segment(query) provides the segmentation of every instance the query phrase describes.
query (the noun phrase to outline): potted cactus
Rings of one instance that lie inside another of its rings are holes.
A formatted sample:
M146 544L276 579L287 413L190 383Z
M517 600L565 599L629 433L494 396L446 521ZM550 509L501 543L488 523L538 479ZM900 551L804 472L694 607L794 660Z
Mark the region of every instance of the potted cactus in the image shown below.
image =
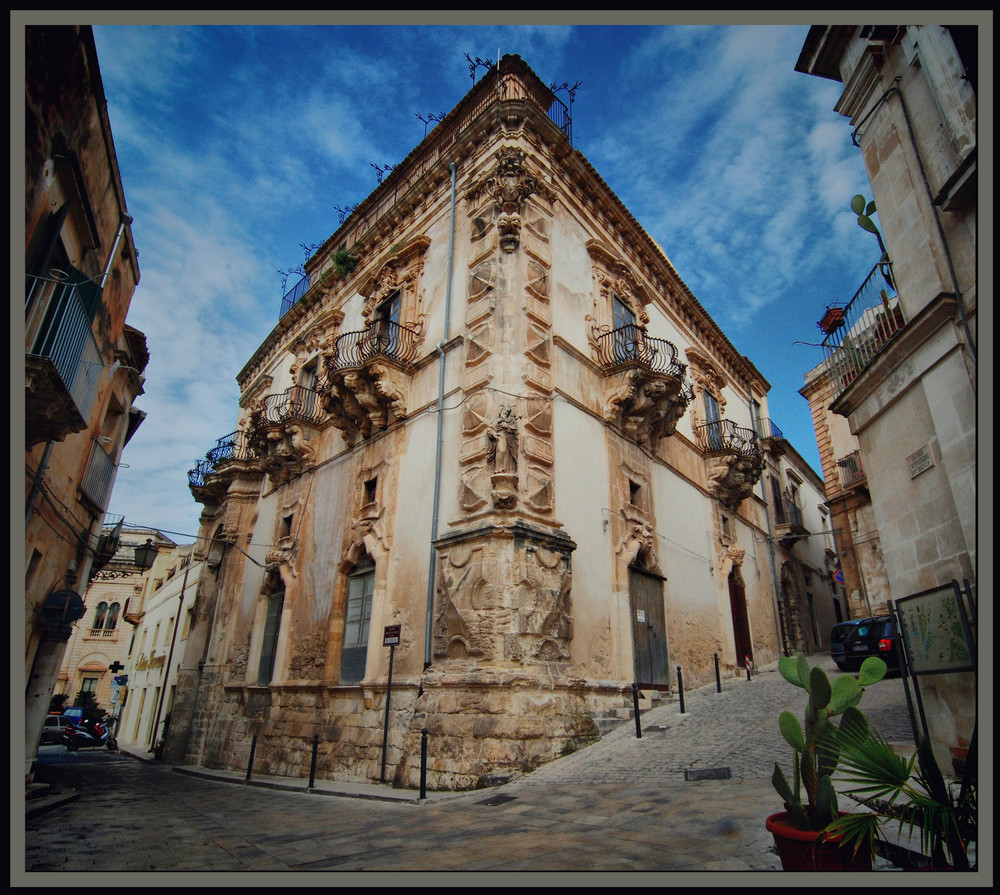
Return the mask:
M886 663L874 656L864 660L857 677L844 673L831 681L820 667L810 667L803 655L779 659L779 672L790 683L805 690L808 695L804 729L792 711L783 711L778 720L783 739L793 748L791 782L776 761L772 782L786 809L767 818L766 827L773 835L784 870L871 870L871 852L853 849L825 830L840 815L833 780L837 764L841 731L850 731L862 736L868 732L868 720L857 707L866 687L882 679L887 671ZM833 720L841 717L839 725Z

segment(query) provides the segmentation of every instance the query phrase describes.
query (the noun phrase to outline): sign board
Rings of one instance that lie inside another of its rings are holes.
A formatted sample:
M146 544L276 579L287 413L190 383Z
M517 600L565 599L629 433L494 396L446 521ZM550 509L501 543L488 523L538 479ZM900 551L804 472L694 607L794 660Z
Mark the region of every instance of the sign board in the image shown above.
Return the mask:
M836 570L833 574L833 579L836 583L840 584L844 584L844 574L842 570Z
M909 471L910 477L913 478L935 465L934 459L929 445L925 444L906 458Z
M956 584L921 593L896 601L896 607L911 669L914 674L974 670L974 665L966 634L963 616L964 608L960 603L962 596Z
M401 625L390 625L385 627L384 632L383 646L394 646L400 644Z
M637 616L637 621L645 623L646 619L646 614L644 610L638 609L636 614Z

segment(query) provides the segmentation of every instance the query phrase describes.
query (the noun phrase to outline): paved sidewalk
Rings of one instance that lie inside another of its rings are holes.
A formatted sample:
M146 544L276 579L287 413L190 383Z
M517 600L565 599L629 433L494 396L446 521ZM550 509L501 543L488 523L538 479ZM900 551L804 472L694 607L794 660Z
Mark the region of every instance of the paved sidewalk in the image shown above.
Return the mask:
M777 715L786 707L801 716L806 694L786 683L773 667L761 670L750 682L743 677L684 693L685 713L675 699L641 716L642 737L637 739L634 722L626 723L599 742L500 787L468 793L428 793L428 798L387 786L320 781L308 792L307 782L254 776L247 786L245 775L127 760L58 768L72 777L81 799L27 822L26 869L34 874L55 870L204 871L548 871L761 872L781 870L763 819L783 808L769 781L775 759L788 765L791 751L778 732ZM869 689L861 706L892 742L912 743L901 680L888 679ZM700 772L721 774L723 779L685 779Z

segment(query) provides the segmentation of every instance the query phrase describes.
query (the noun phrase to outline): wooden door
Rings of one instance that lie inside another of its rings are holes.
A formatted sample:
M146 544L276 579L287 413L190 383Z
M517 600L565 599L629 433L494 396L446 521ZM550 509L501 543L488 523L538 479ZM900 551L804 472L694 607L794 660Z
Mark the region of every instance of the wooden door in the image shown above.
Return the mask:
M662 579L637 568L629 568L629 587L633 637L634 672L636 683L641 687L660 689L669 689L669 661L666 631Z

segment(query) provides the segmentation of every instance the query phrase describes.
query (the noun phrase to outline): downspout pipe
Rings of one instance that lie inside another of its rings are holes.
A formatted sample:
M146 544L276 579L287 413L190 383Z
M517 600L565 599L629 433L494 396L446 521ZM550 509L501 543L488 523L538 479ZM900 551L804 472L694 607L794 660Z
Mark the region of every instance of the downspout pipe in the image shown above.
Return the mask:
M439 393L437 405L437 426L433 502L427 588L424 669L431 665L433 612L436 572L436 551L434 543L438 533L443 445L443 420L445 385L445 346L450 338L450 316L453 278L457 167L453 161L450 165L451 181L449 248L448 256L444 329L443 339L437 344L439 359Z
M126 227L130 226L133 221L131 216L124 212L121 214L119 227L102 275L100 281L99 285L102 291L110 274L111 268L123 238Z

